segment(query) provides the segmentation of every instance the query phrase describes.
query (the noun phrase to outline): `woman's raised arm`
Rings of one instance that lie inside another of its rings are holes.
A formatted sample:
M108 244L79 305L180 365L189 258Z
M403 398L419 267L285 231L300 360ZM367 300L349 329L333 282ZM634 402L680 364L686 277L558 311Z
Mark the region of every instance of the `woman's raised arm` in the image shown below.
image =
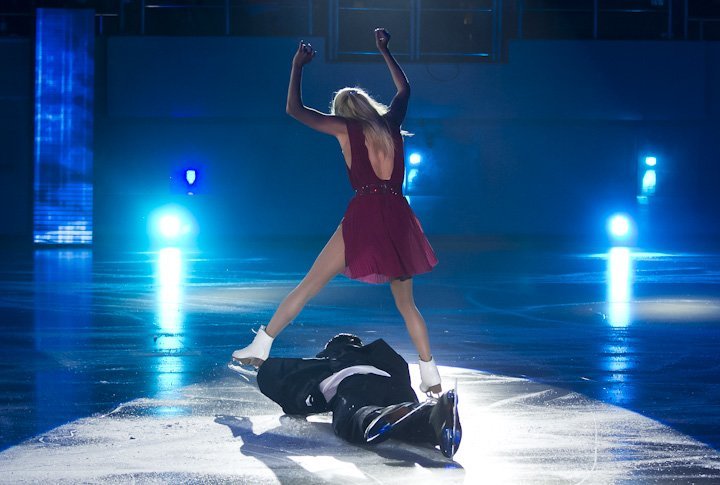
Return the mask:
M402 69L389 51L388 45L391 35L383 28L377 28L375 32L376 45L387 65L397 90L397 92L390 105L388 116L398 125L402 124L406 114L410 93L410 86L406 76Z
M302 73L303 67L311 61L315 54L312 46L301 41L293 59L288 91L286 107L286 112L295 119L315 130L335 136L338 136L346 133L346 125L344 120L339 117L325 114L303 105L301 93Z

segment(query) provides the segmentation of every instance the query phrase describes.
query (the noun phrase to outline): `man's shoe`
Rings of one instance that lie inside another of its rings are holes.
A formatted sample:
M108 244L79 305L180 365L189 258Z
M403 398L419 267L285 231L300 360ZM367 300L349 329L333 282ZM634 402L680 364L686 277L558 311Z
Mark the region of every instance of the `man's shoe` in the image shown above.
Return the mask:
M430 423L434 430L440 449L445 457L452 458L457 451L461 442L462 432L462 428L460 423L457 405L458 402L456 390L453 389L440 396L431 413L429 419Z

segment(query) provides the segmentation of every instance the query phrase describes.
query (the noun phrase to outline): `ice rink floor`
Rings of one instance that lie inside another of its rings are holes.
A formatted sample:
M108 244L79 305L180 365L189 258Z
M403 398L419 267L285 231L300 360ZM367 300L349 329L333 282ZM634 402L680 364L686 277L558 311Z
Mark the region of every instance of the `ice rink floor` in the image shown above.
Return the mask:
M304 274L325 241L246 243L222 250L193 251L171 248L148 252L68 249L5 252L0 259L0 477L2 483L52 482L357 483L720 483L720 255L715 251L532 249L523 245L463 239L433 241L441 263L434 272L415 278L415 299L428 323L434 353L447 387L458 386L464 439L454 461L446 460L438 450L389 441L375 447L350 445L333 436L328 414L305 419L282 415L281 409L259 393L254 383L225 369L230 353L252 337L251 329L266 322L278 302ZM337 277L275 342L274 356L312 356L337 332L354 332L368 342L381 336L414 364L413 350L387 286L370 286Z

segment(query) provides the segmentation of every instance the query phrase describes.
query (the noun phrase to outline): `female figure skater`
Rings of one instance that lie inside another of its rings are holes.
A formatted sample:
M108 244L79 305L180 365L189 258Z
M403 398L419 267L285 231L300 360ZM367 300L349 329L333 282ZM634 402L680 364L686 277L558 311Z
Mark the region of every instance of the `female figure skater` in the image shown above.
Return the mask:
M330 116L303 105L301 95L302 68L311 61L315 53L310 44L301 42L293 58L286 105L287 113L302 123L316 130L336 137L341 146L352 186L356 193L349 205L341 223L317 258L306 276L281 303L266 328L261 327L250 345L233 353L233 360L241 364L257 366L267 359L273 340L300 312L309 300L319 292L332 278L341 273L351 278L372 283L390 282L392 294L419 355L422 392L441 393L441 379L431 352L425 323L414 302L411 276L429 271L437 264L437 260L412 210L402 194L402 184L404 177L404 151L400 126L406 114L410 90L406 76L388 49L389 33L383 29L375 29L376 44L388 67L397 91L389 107L379 103L359 88L343 88L334 95Z

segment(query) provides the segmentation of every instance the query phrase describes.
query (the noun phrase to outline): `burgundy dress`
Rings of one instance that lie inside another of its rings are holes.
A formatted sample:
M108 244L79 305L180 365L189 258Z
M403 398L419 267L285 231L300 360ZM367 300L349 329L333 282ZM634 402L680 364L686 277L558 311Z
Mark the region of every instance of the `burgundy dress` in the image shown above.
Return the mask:
M428 272L437 264L437 259L425 235L417 218L402 193L402 186L404 178L404 155L403 142L399 127L391 125L395 147L393 171L390 180L381 180L375 173L370 162L361 122L347 119L347 124L352 162L348 172L351 184L357 193L350 202L342 222L346 267L343 273L350 278L370 283L383 283L398 278L405 279L417 274Z

